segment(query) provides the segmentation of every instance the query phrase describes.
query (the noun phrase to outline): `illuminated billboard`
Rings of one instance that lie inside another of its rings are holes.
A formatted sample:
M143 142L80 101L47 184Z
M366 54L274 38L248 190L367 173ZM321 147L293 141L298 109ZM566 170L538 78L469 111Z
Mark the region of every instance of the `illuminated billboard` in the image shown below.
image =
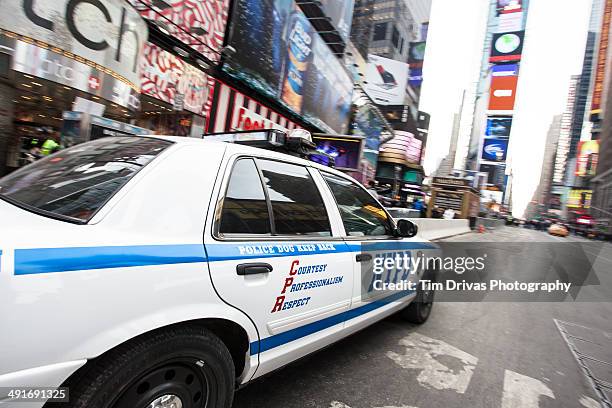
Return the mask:
M411 67L422 67L425 56L426 44L425 40L420 42L411 42L409 50L408 62Z
M223 69L235 78L268 97L274 99L296 114L300 115L311 124L330 133L346 134L348 127L353 88L353 82L340 60L334 56L328 45L324 42L303 13L293 1L281 0L239 0L233 3L233 25L228 43L237 51L226 59Z
M147 43L144 48L143 56L140 61L141 81L141 92L152 97L176 106L177 99L182 100L183 109L201 115L206 115L210 105L209 96L213 88L212 78L199 69L185 62L181 59L151 43Z
M510 136L510 134L512 123L512 117L488 117L485 135L487 136L508 137Z
M584 189L571 189L569 192L566 204L568 208L579 208L586 209L590 208L591 201L592 197L592 190Z
M128 0L139 11L141 16L154 22L161 31L168 34L201 53L212 61L218 61L224 38L230 0Z
M513 32L509 32L494 34L493 36L490 59L490 62L498 62L517 61L521 59L524 37L524 31L515 31Z
M492 67L491 72L493 77L510 76L517 76L519 73L519 65L515 63L510 64L497 64Z
M491 81L489 103L488 109L492 111L512 111L514 108L515 99L518 80L518 76L505 76L503 77L492 77Z
M591 176L595 175L598 161L599 149L599 140L591 140L587 141L580 141L578 148L578 154L576 164L575 176Z
M316 150L319 152L334 158L336 168L347 171L355 171L359 170L361 155L364 138L352 136L332 136L312 135L313 142L316 144Z
M601 113L602 106L601 105L604 88L604 84L606 73L606 65L608 58L608 54L610 30L610 24L612 20L612 0L606 0L601 28L595 71L593 87L593 92L591 110L591 114L597 114Z
M422 141L420 140L411 133L406 131L394 130L394 137L388 142L382 145L380 149L379 158L380 161L402 164L420 164L420 160L422 155Z
M506 160L508 145L508 139L494 138L485 138L483 144L482 159L486 161L498 162L502 162Z

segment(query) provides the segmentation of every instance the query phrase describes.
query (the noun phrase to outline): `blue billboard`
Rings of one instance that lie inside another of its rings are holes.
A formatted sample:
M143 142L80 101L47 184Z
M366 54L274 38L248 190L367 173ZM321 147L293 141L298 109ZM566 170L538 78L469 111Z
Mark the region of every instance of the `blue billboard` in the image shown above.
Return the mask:
M485 134L486 136L509 137L511 129L512 123L512 117L488 117L487 120L487 124Z
M492 138L484 139L482 155L482 159L486 161L498 162L502 162L506 160L508 145L508 139Z

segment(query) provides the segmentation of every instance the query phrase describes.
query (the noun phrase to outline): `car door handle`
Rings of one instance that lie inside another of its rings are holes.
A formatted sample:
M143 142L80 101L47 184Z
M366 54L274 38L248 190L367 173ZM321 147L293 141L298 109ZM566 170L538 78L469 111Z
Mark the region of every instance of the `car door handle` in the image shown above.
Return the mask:
M273 271L273 267L269 264L265 263L244 263L236 266L236 271L238 275L252 275L257 274L268 273Z
M367 262L372 260L372 255L370 254L357 254L356 257L356 261L359 262Z

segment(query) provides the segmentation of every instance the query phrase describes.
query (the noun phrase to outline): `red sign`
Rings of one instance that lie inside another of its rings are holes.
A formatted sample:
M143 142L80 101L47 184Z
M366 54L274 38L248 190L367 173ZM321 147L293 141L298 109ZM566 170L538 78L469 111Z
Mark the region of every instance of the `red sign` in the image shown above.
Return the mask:
M491 80L489 104L488 109L494 111L512 111L514 108L518 78L518 76L494 76Z
M94 90L98 90L100 87L100 81L97 77L93 76L90 76L88 81L88 85L90 89Z
M229 8L229 0L128 0L139 11L141 16L149 20L155 21L160 29L167 32L171 35L204 55L212 61L218 61L224 38Z
M146 43L140 63L141 75L141 92L152 97L173 105L182 98L182 109L201 115L206 116L210 108L211 100L210 96L213 84L211 77L196 67L185 62L181 59L151 43Z
M277 129L284 130L290 130L301 127L273 110L240 92L217 80L214 89L214 98L207 126L207 133L225 132L243 130Z

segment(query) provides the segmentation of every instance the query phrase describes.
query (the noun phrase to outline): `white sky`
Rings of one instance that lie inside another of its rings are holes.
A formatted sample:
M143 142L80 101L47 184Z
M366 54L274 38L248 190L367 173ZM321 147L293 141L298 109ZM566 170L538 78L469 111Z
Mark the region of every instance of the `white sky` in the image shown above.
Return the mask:
M420 109L430 114L431 118L426 152L423 164L426 174L430 174L437 169L440 162L448 153L453 124L453 115L459 111L463 89L469 89L478 78L487 17L489 0L433 0L423 71L424 79L421 92Z
M513 185L513 213L520 216L531 199L539 181L547 131L554 115L562 113L565 106L570 75L580 74L592 0L530 0L526 37L521 65L509 155L511 156L514 180ZM453 114L459 110L461 94L464 89L470 90L478 75L489 1L485 0L433 0L431 19L424 69L424 78L420 109L431 114L430 130L424 162L425 172L431 173L447 153L452 129Z

